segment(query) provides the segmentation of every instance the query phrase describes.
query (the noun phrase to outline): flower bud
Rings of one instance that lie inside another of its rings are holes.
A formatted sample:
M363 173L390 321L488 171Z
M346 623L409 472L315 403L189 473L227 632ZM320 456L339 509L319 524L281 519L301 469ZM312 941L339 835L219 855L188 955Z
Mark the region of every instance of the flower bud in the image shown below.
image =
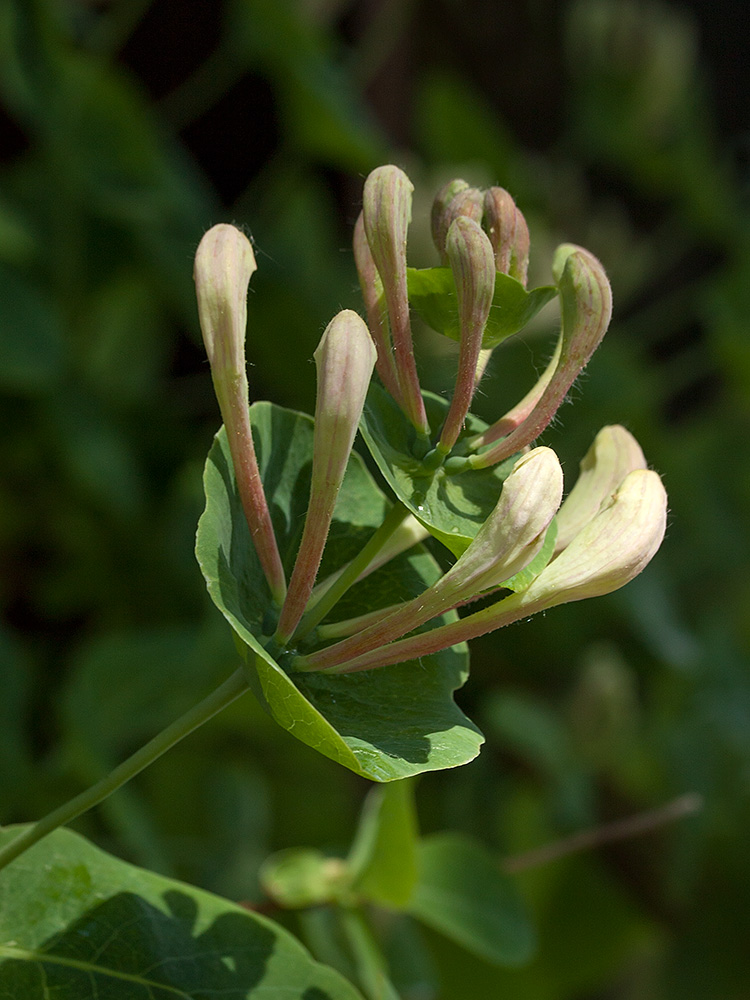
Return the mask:
M627 475L606 506L601 510L577 533L564 550L551 561L524 593L524 604L538 610L559 604L607 594L625 585L643 570L659 548L666 531L667 495L658 473L645 469L636 469Z
M376 357L376 350L366 325L358 315L350 310L343 310L328 325L314 354L318 379L315 416L310 499L301 542L276 634L277 641L287 643L298 624L310 597L323 553L335 505L357 431Z
M500 187L492 187L484 194L484 225L494 249L496 270L508 274L526 286L530 243L529 231L523 214L518 210L512 197L506 190Z
M469 410L476 383L476 372L484 331L492 305L495 283L494 257L490 240L476 221L460 215L451 224L446 242L446 249L456 286L460 327L460 347L457 380L451 405L437 447L445 454L449 453L458 438Z
M483 207L483 198L482 193L479 189L470 187L463 182L451 182L465 186L456 190L454 196L443 205L439 214L433 204L432 230L433 240L438 250L442 266L447 266L449 262L449 256L446 245L448 234L452 224L457 218L466 218L471 219L477 223L481 223ZM438 198L447 189L445 188L439 193Z
M396 367L404 411L420 433L427 434L429 430L418 378L414 356L410 322L406 272L406 247L408 226L410 221L413 186L404 172L394 165L375 168L366 180L363 195L363 224L372 257L383 284L395 352Z
M537 448L519 460L505 482L498 503L469 546L449 571L434 585L418 597L404 604L386 617L349 638L298 660L295 665L301 669L326 669L361 656L396 639L449 609L479 596L482 592L497 586L525 568L540 550L548 527L560 504L563 485L562 471L556 454L549 448Z
M563 504L557 516L558 531L555 552L561 552L578 533L599 511L611 498L630 471L646 468L646 461L639 444L629 432L619 425L603 427L597 435L591 447L581 462L579 476L573 488Z
M446 209L457 194L469 188L468 183L462 179L457 178L447 182L438 192L435 196L431 210L431 232L433 241L442 263L447 265L447 258L445 254L445 243L448 227L443 224L443 217Z
M194 266L194 276L200 324L213 378L223 392L225 381L245 376L245 338L247 319L247 295L250 279L257 267L253 250L249 240L236 227L226 224L219 224L210 229L203 237L196 252Z
M215 226L204 235L196 252L194 273L200 325L211 368L213 383L224 424L238 490L254 547L275 601L280 604L286 592L285 577L256 458L249 415L245 352L245 336L247 317L246 299L250 279L257 266L250 241L232 225L221 224Z
M622 587L642 571L657 551L665 533L667 504L666 492L656 472L638 469L628 474L609 504L584 527L563 552L545 567L526 589L464 618L337 662L336 672L348 672L373 668L418 658L482 635L540 611L560 604L606 594Z
M550 376L546 371L542 378L546 384L528 416L504 439L481 454L471 457L472 468L487 468L508 457L536 439L550 422L576 378L589 360L605 333L611 316L612 306L611 290L603 268L597 258L582 248L567 244L558 248L553 266L561 297L562 327L559 350L559 360ZM491 427L477 443L486 443L495 439L496 428Z
M354 258L366 311L368 326L377 351L376 368L384 386L400 405L401 395L392 348L387 309L383 293L383 286L372 256L364 228L363 213L360 213L354 228L353 243Z

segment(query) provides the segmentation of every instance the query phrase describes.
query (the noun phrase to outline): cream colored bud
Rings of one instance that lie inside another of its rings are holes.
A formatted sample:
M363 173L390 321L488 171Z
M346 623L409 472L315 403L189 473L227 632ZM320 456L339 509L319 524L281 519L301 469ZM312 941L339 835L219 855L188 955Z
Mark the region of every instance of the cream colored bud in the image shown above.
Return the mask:
M444 577L445 585L459 586L462 597L474 596L509 579L528 565L541 548L548 528L560 505L563 488L563 474L557 455L549 447L537 447L518 460L503 486L499 501L466 550Z
M667 498L663 484L657 473L646 469L638 469L629 473L614 494L610 502L583 527L564 550L544 569L523 594L523 604L536 610L564 603L607 594L625 585L643 570L659 548L666 530Z
M246 236L232 225L220 224L213 227L203 236L195 255L194 276L200 324L207 353L215 381L245 373L245 343L247 316L247 295L250 279L257 267L252 247Z
M637 469L645 469L647 464L641 448L633 436L622 426L615 425L601 428L591 447L581 462L579 476L572 490L563 503L557 517L558 530L555 553L562 551L582 528L610 501L612 496L628 474Z

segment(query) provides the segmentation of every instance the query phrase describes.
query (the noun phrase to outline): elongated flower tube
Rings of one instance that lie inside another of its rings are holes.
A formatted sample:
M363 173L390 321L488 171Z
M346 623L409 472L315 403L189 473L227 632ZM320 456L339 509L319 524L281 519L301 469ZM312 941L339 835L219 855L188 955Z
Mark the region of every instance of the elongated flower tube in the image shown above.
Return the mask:
M420 388L414 355L409 310L406 269L406 247L408 226L410 221L413 186L404 172L394 165L376 168L366 179L363 195L363 224L373 260L382 281L387 306L401 396L401 404L407 416L420 434L429 435L429 427Z
M484 226L489 236L495 255L496 270L508 274L526 286L527 279L530 244L530 237L525 218L516 205L511 195L502 187L492 187L484 193Z
M376 370L384 386L397 402L401 404L401 393L393 353L387 309L383 294L383 286L368 243L364 227L363 215L361 211L354 228L353 243L354 258L366 311L368 324L372 338L377 350Z
M448 454L458 438L469 410L476 385L476 373L483 335L492 304L495 284L494 253L489 239L476 221L460 215L451 225L446 242L446 249L456 284L460 326L460 346L457 379L451 404L437 447L443 454Z
M585 366L606 332L611 317L612 305L611 289L603 268L597 258L582 248L566 244L557 249L553 267L560 291L562 307L562 329L559 361L530 413L507 437L480 454L470 457L471 468L487 468L503 460L535 440L550 422L576 378ZM491 441L494 435L492 426L481 439L481 444Z
M603 427L597 435L591 447L580 463L580 471L576 483L560 509L557 518L558 531L554 553L560 553L609 500L627 475L635 469L646 469L646 461L639 444L626 429L618 425Z
M338 665L334 672L347 672L373 668L415 659L479 636L556 605L607 594L625 585L643 570L660 546L666 529L667 497L662 483L656 472L638 469L628 474L608 504L578 533L565 550L548 564L526 589L462 619L367 652Z
M230 449L238 491L254 546L274 599L280 606L286 593L285 577L257 462L249 414L245 351L247 312L246 298L250 279L257 266L250 241L232 225L221 224L213 227L203 236L195 256L194 275L200 325L211 368L212 378Z
M433 586L386 617L355 635L323 650L295 660L295 669L325 669L351 659L404 635L440 614L497 586L525 568L540 550L548 527L560 504L563 485L562 471L556 454L549 448L537 448L519 460L504 484L498 503L466 550L447 573Z
M325 545L335 505L354 441L375 362L376 350L366 325L358 315L350 310L343 310L328 325L314 354L318 378L314 430L310 498L300 546L276 633L276 640L283 645L290 639L305 609L313 588Z

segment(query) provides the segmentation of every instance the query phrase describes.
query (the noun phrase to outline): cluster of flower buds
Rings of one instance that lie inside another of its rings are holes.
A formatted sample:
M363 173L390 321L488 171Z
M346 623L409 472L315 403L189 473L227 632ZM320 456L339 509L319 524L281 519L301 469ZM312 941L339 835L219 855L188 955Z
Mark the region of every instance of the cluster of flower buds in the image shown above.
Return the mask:
M611 290L600 262L586 250L566 243L556 251L552 269L561 302L561 331L554 354L537 383L523 399L486 430L469 435L465 428L472 398L491 351L483 342L500 280L525 290L529 255L529 228L510 195L499 187L483 192L458 179L444 186L435 199L430 222L441 265L452 273L460 337L455 391L441 426L431 429L416 367L411 329L406 249L413 186L401 169L389 165L373 171L365 182L362 211L354 231L354 251L368 322L346 309L328 325L315 355L318 385L309 507L288 589L253 448L244 353L247 287L256 264L249 241L233 226L215 226L203 239L196 254L195 275L200 320L235 471L235 477L255 548L278 612L273 651L292 650L287 660L291 669L348 672L412 660L469 639L557 604L604 594L623 586L643 569L659 547L665 531L667 500L659 475L648 470L639 445L623 427L604 427L583 461L578 482L562 505L563 475L556 454L547 447L529 448L548 424L605 333L611 314ZM416 456L428 474L471 476L518 455L493 508L469 545L439 581L413 600L346 621L329 621L327 616L347 587L426 536L429 531L398 503L358 558L325 581L316 581L334 510L374 369L412 427ZM456 620L424 627L447 612L497 591L498 601Z

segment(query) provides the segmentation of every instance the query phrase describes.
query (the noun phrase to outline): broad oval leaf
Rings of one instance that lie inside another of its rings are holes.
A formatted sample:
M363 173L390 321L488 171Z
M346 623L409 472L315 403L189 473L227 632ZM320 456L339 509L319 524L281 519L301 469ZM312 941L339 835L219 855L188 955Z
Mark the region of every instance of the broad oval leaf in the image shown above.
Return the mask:
M419 845L419 878L407 910L417 919L448 937L474 954L498 965L517 966L526 963L532 956L535 946L535 934L522 900L512 879L502 874L492 856L482 845L470 838L459 834L445 833L424 838Z
M465 550L498 501L503 483L512 469L518 456L513 456L496 466L467 473L448 474L443 466L428 475L412 451L415 441L414 429L394 400L378 383L372 383L369 391L360 426L363 437L379 469L396 495L436 538L458 556ZM448 412L449 402L432 393L423 392L430 428L438 432ZM462 434L452 452L461 455L462 439L481 433L488 426L473 414L469 414Z
M464 644L419 660L355 674L288 673L263 646L273 627L270 595L254 551L236 489L228 448L223 429L216 437L205 468L206 509L199 522L196 553L212 599L234 629L250 683L261 704L278 723L303 742L359 774L376 781L389 781L425 771L460 765L475 757L484 738L456 706L451 695L468 677L468 654ZM285 570L290 573L301 536L309 490L313 434L312 418L262 401L251 406L251 415L256 451ZM354 557L381 523L390 505L357 455L353 454L340 492L320 574L321 579ZM439 577L440 569L426 550L419 546L390 562L351 589L332 612L339 619L349 618L417 595Z
M528 291L522 283L502 272L497 272L491 310L483 335L482 348L493 348L509 337L521 331L542 308L557 295L557 288L553 286L541 286ZM455 281L451 269L447 267L435 267L426 269L407 268L407 283L410 306L433 330L459 342L461 334Z
M29 1000L80 1000L84 997L114 997L151 1000L261 1000L362 1000L356 989L333 970L314 961L302 946L283 928L228 901L188 885L145 871L110 856L69 830L58 829L8 866L0 876L0 996ZM0 845L13 838L23 827L0 830Z

